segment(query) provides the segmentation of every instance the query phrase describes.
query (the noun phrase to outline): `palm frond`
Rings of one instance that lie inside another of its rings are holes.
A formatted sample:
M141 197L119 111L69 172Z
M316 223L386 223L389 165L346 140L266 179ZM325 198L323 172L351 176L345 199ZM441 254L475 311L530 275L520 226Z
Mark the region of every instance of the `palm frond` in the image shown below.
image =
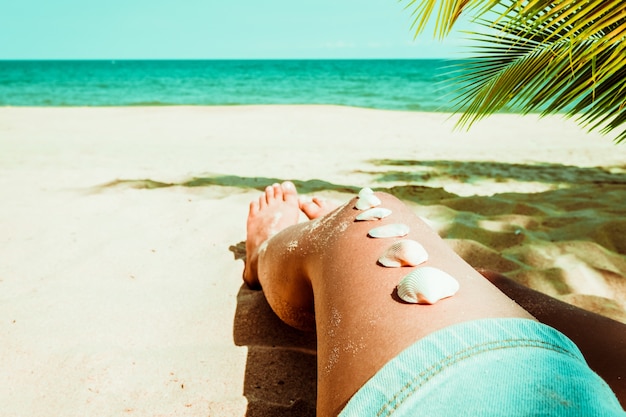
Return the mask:
M614 141L619 142L626 141L626 49L623 42L626 38L626 8L621 0L440 0L436 29L441 37L447 34L462 13L473 11L477 21L485 29L479 33L471 33L473 58L461 64L460 74L455 78L458 85L456 106L463 114L459 121L460 125L469 127L475 121L511 106L523 112L538 112L542 114L563 113L571 117L577 117L584 126L605 133L621 128ZM415 15L416 34L423 29L427 21L436 9L436 0L412 0L408 6L418 4Z
M500 0L409 0L405 8L414 8L412 14L414 18L412 25L416 36L423 32L428 22L436 12L434 35L440 38L442 38L449 34L454 25L462 14L468 11L478 9L481 5L483 10L479 11L479 14L483 14L492 7L498 4Z

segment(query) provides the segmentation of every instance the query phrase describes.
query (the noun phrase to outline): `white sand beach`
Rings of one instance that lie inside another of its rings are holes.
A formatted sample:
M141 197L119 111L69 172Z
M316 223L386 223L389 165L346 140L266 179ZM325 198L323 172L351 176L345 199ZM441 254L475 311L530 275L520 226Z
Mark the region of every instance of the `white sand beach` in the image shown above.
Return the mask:
M555 117L496 115L477 124L469 131L454 131L454 119L444 114L375 110L330 106L245 106L215 107L0 108L0 400L2 416L314 416L315 386L315 336L288 328L273 315L260 292L248 290L241 282L248 203L268 184L292 179L305 196L319 195L342 202L364 186L391 192L411 205L417 214L426 217L451 246L473 266L499 271L521 283L563 300L626 323L626 144L614 145L611 137L586 132L573 121Z

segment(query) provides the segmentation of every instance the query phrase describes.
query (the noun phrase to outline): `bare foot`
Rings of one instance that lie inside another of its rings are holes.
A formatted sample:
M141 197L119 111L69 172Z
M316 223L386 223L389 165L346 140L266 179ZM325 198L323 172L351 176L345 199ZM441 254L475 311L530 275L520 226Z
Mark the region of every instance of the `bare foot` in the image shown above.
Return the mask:
M246 254L246 261L243 276L244 281L252 288L260 288L257 270L259 251L260 246L274 235L285 228L299 222L299 205L297 192L293 183L289 182L282 183L266 187L265 191L258 200L250 203L247 225Z
M315 219L326 214L334 210L338 206L321 198L313 197L311 201L300 201L299 204L300 210L311 220Z

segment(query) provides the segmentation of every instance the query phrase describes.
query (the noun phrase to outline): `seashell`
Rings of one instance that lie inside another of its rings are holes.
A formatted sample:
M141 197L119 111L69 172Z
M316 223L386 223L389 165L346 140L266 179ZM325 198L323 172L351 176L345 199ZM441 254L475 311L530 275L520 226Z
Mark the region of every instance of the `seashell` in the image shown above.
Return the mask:
M404 277L400 282L397 287L398 296L404 301L409 303L428 304L433 304L442 299L453 295L459 290L459 283L455 278L440 269L432 267L423 267L415 270Z
M358 197L355 207L360 210L366 210L370 208L375 207L383 203L381 201L377 196L375 196L372 190L368 188L360 190ZM364 191L368 189L370 191Z
M401 237L406 235L409 233L410 229L408 225L400 223L393 223L371 229L368 233L369 237L378 238Z
M392 212L391 210L381 207L377 207L366 210L355 217L357 221L367 221L381 219L390 215Z
M389 247L378 260L379 263L386 267L416 266L428 260L428 254L424 247L418 242L413 240L405 239L396 242Z
M360 198L366 195L370 195L375 193L374 192L371 188L367 187L364 187L359 191L358 196Z

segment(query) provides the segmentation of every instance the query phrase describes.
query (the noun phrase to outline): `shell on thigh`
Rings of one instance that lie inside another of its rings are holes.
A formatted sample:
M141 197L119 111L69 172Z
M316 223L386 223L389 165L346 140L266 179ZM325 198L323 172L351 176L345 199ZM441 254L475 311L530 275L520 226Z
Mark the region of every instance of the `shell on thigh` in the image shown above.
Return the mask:
M428 254L425 248L417 241L408 239L402 239L393 243L382 255L378 260L380 264L386 267L416 266L428 260Z
M378 220L386 217L390 215L392 211L386 208L382 207L374 207L360 213L356 216L356 221L369 221Z
M434 304L440 300L455 295L459 288L459 284L456 279L444 271L434 267L421 267L411 272L404 277L397 286L398 296L404 301L408 303L427 304Z
M401 237L405 236L409 233L410 229L408 225L401 223L393 223L371 229L368 233L369 236L375 238L380 238Z

